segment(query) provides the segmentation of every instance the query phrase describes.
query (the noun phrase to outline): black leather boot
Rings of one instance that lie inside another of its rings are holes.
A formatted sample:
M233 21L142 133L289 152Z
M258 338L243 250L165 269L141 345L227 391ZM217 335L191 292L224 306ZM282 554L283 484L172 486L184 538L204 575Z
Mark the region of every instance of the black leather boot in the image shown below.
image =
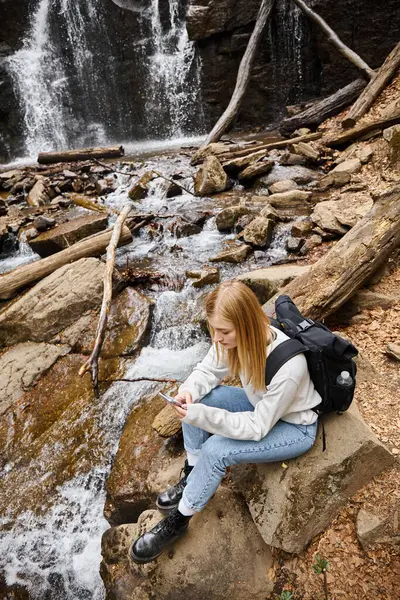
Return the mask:
M184 516L175 508L169 515L150 530L137 539L132 546L130 552L132 560L137 563L146 563L155 560L166 548L180 537L186 532L191 517Z
M161 512L168 513L172 510L178 507L179 501L181 500L184 489L187 483L187 479L193 468L194 467L189 465L187 459L183 468L180 474L184 473L184 475L176 485L169 488L164 492L158 495L156 502L156 506Z

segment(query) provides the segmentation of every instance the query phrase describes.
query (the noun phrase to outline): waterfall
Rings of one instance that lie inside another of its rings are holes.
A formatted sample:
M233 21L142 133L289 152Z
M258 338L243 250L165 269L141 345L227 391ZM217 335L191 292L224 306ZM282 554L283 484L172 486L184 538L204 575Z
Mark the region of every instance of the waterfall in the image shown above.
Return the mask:
M151 139L163 139L197 133L201 124L199 65L194 44L189 42L185 25L185 0L148 0L152 3L147 9L139 10L137 3L117 2L128 12L133 13L144 40L138 39L138 31L132 31L132 37L115 35L122 20L111 9L109 0L37 0L32 9L31 24L20 49L7 59L7 65L20 107L27 155L36 156L39 151L57 150L74 147Z
M182 10L182 2L178 0L169 0L167 17L168 25L165 31L161 13L160 0L151 0L151 8L146 14L150 16L151 39L151 46L148 58L148 67L147 84L152 92L147 96L145 108L147 121L158 135L165 136L182 137L184 134L198 132L202 125L203 115L198 113L198 108L200 104L200 69L194 43L189 41ZM165 118L159 119L160 109L164 112ZM169 123L169 130L165 132L165 119Z

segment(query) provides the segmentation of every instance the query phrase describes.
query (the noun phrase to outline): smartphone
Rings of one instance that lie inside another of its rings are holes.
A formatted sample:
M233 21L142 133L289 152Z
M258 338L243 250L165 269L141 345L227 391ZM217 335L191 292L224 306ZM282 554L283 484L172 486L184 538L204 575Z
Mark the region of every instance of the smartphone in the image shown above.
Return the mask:
M159 392L159 394L162 398L170 403L178 406L182 408L185 405L168 395L165 394L161 392Z

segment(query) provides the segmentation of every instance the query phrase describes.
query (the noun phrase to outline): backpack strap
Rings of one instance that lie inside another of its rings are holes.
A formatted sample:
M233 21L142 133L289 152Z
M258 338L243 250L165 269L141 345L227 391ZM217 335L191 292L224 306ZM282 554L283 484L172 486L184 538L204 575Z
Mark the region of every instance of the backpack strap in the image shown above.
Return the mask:
M265 377L266 386L268 386L275 375L282 366L289 360L300 353L304 353L307 349L299 340L293 339L287 339L276 347L267 358L266 364Z

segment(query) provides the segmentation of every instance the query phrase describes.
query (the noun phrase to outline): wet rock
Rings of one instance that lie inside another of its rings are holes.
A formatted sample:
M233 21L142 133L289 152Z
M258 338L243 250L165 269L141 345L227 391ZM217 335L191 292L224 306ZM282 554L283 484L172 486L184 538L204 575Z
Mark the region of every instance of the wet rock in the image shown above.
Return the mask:
M62 173L63 176L67 178L74 179L76 179L78 177L77 173L73 172L69 170L64 170Z
M48 230L56 225L56 220L53 218L47 217L43 215L39 215L33 222L33 225L39 232Z
M300 253L304 255L306 254L312 249L316 246L318 246L322 244L322 237L316 234L314 234L308 238L305 242L305 243L301 245L300 252Z
M151 308L151 303L145 296L132 288L127 288L114 298L111 306L107 323L107 330L101 353L103 357L110 358L118 356L130 356L140 349L147 335L150 322ZM71 325L58 334L52 339L52 343L61 343L70 345L75 352L89 355L94 347L98 318L98 311L93 311L81 317Z
M309 214L311 211L310 201L312 196L311 192L299 190L294 190L269 196L268 200L271 206L289 215L300 215Z
M22 175L22 171L21 171L17 169L13 169L13 170L2 172L0 172L0 189L6 189L2 187L4 183L12 179L20 177Z
M311 215L312 221L320 228L338 235L343 235L363 217L369 212L373 205L373 201L368 196L360 195L362 196L351 195L351 201L348 197L335 201L324 201L319 203L315 206Z
M256 294L261 304L263 304L277 292L282 287L291 281L296 277L303 274L309 270L311 266L287 265L277 265L275 266L252 270L252 271L243 273L237 277L252 289Z
M197 196L205 196L224 191L228 188L229 182L228 177L223 168L220 162L216 157L211 155L207 157L195 176L194 185L194 191Z
M34 239L30 240L30 245L32 249L42 257L49 256L64 249L69 247L80 240L88 236L106 229L108 222L108 216L89 215L72 220L59 225L54 229L40 235Z
M154 420L152 424L153 429L157 432L160 437L165 438L169 438L173 436L179 432L182 428L180 419L179 419L175 410L171 405L167 404L157 415Z
M168 198L172 198L182 194L183 190L181 186L174 182L168 182L167 181L168 185L166 189L165 196Z
M155 505L156 496L171 483L179 479L179 474L184 462L183 452L180 443L177 447L172 440L168 443L156 433L152 426L157 415L165 406L165 401L157 395L143 398L139 405L135 405L127 419L111 471L106 484L107 496L104 513L106 518L112 525L129 522L136 521L143 510ZM159 484L155 485L153 472L158 474ZM170 461L175 457L179 458L174 464Z
M260 213L261 216L265 218L276 222L280 220L280 217L277 211L268 203L266 203L264 207L262 209Z
M299 251L303 245L304 245L305 241L303 238L297 237L290 237L285 241L285 246L288 252L294 253L299 252Z
M262 600L272 592L273 584L268 578L268 572L272 564L271 551L263 542L241 498L227 488L220 488L205 509L192 518L187 534L155 561L146 565L127 562L130 544L141 534L150 529L162 518L158 511L146 511L140 517L136 525L123 525L105 532L102 542L103 562L101 568L101 574L109 597L116 597L120 600L132 600L132 589L136 592L134 597L140 600L153 596L160 600L203 600L207 598L214 600L224 600L228 597L232 600ZM244 561L243 556L251 556L252 560Z
M388 142L389 148L389 157L390 161L393 166L397 165L400 161L400 125L393 125L392 127L388 128L383 131L383 138Z
M147 195L148 191L148 185L156 176L152 171L148 171L131 187L128 193L129 198L133 200L139 200L143 198Z
M272 194L278 193L285 192L297 189L298 187L297 183L291 180L282 180L272 184L269 188L269 192Z
M251 221L251 223L244 228L244 232L243 238L246 243L249 243L255 246L262 247L269 246L272 239L273 227L273 221L260 216Z
M35 385L41 374L48 370L60 357L68 353L70 349L68 346L56 345L44 343L33 343L29 342L15 345L0 356L0 370L1 374L0 383L0 414L2 414L29 388Z
M391 343L387 345L386 352L389 356L390 356L398 361L400 361L400 344Z
M33 227L31 227L29 228L24 230L24 235L25 241L29 243L29 242L37 237L39 233L37 229Z
M357 516L356 531L358 539L364 550L368 550L371 545L380 541L384 541L383 538L385 529L389 520L364 509L360 509Z
M239 232L243 231L256 217L254 214L247 214L240 217L239 218L236 225L236 231Z
M251 164L239 173L238 176L239 181L245 181L250 180L270 172L274 165L274 160L263 159Z
M321 175L319 172L303 166L287 166L275 165L271 172L267 176L260 178L259 182L269 188L273 184L279 181L286 180L291 180L299 185L303 185L320 179Z
M201 233L201 227L193 223L189 222L185 219L180 217L176 217L169 227L170 231L178 238L194 235Z
M291 553L298 553L304 550L313 537L325 529L351 496L384 469L391 465L394 459L363 421L354 403L349 410L341 416L334 414L324 416L328 452L322 452L322 436L320 431L315 445L310 451L300 457L286 462L288 468L283 468L281 463L233 467L231 473L236 489L243 494L258 529L267 544Z
M33 206L37 207L46 203L48 198L46 191L46 186L43 178L40 178L35 184L30 191L27 197L27 202L29 206Z
M307 163L307 158L303 155L293 153L286 151L282 156L279 162L283 166L287 166L306 165Z
M97 195L100 196L108 194L112 192L116 189L116 186L115 179L111 177L103 179L101 179L97 180L95 184L95 190ZM79 190L74 190L77 191L81 191Z
M246 215L250 213L250 209L245 206L241 205L237 205L222 209L216 216L216 225L219 231L228 231L232 230L235 226L238 220L241 216Z
M53 336L76 320L88 310L99 306L102 300L103 292L103 278L105 266L98 258L85 258L62 267L42 280L8 306L0 311L0 348L20 342L31 341L50 341ZM116 274L115 284L121 283L120 277Z
M240 245L236 245L220 253L215 257L208 259L212 262L224 262L239 263L244 262L251 252L251 247L245 244Z
M306 235L312 231L313 225L311 219L309 220L299 221L293 224L291 230L291 235L295 237L301 237L305 235Z
M196 279L191 285L196 288L201 288L207 285L216 284L214 283L219 283L220 279L220 273L218 268L214 267L204 267L201 271L188 273L188 277L189 276Z

